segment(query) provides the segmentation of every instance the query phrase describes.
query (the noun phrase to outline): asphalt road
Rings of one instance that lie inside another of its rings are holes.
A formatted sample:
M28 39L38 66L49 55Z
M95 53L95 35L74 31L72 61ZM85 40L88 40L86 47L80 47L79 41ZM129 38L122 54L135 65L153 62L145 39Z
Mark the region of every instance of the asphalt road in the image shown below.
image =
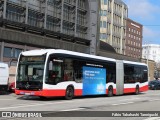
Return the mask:
M85 120L86 119L88 120L88 118L94 120L100 119L104 119L106 120L106 117L102 117L107 116L106 114L112 115L110 114L113 113L118 113L122 114L121 110L122 111L136 111L134 112L141 111L160 111L160 90L155 90L157 91L150 90L150 91L136 95L132 94L128 95L118 96L109 97L103 96L81 97L75 98L72 100L65 100L62 98L51 98L46 100L42 100L38 97L26 96L18 96L12 93L13 94L1 94L0 97L0 111L31 111L48 111L44 113L46 117L40 119L45 119L49 120L54 118L55 119L59 120L64 119L71 120L75 119L79 120L81 119ZM123 119L128 120L132 119L135 120L139 119L139 120L143 119L150 120L156 120L160 119L156 117L151 117L151 118L147 116L143 117L122 117L118 116L120 117L108 117L107 118L107 120L116 120ZM70 111L70 117L67 117L66 112L66 111ZM28 119L35 120L39 120L40 118L30 118ZM52 117L48 118L48 115L49 116L59 116L57 117ZM104 114L100 117L95 117L99 115L101 116L101 114ZM76 117L71 117L72 115L74 116L76 113ZM7 118L0 118L1 119L9 119ZM82 116L86 116L82 118L79 117ZM23 118L16 118L20 120ZM107 114L106 111L111 111L113 112L107 112ZM11 118L11 119L15 119L15 118ZM81 111L83 112L78 112ZM24 118L27 119L29 118Z

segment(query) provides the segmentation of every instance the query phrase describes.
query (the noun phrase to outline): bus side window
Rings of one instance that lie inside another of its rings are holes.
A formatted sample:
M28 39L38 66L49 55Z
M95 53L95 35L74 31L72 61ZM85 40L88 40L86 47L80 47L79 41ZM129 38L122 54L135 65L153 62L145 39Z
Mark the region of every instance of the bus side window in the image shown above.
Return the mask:
M62 69L63 59L59 58L56 58L51 56L49 59L46 72L46 83L49 84L54 84L54 85L62 81L61 78L62 80Z
M63 80L66 81L73 81L74 80L73 77L73 60L71 59L66 58L64 61L65 61L64 64L64 69Z
M87 65L86 64L86 62L85 61L75 60L74 60L73 64L74 62L74 76L75 82L80 83L82 83L83 75L83 66Z

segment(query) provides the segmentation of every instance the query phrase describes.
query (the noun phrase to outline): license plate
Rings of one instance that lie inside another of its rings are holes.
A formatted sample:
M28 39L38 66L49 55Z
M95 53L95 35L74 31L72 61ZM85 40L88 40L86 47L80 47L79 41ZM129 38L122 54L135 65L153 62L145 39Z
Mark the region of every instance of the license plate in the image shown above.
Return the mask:
M20 92L21 96L22 95L26 94L24 92Z
M25 93L25 95L31 95L31 93Z

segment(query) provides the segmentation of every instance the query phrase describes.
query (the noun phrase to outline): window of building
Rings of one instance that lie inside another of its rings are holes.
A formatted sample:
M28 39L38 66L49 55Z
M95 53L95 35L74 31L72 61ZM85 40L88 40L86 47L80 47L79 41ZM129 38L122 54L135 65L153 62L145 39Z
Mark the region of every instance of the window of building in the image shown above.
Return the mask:
M101 4L104 4L104 0L101 0Z
M17 8L12 6L7 6L6 15L6 19L13 21L20 22L21 22L22 15L21 10L20 8L19 10L17 6Z
M22 49L15 48L14 51L14 57L17 58L19 57L19 55L22 51Z
M107 1L109 0L104 0L104 5L107 5Z
M107 11L105 9L103 12L103 16L107 16Z
M107 26L107 25L106 21L103 21L103 28L106 28Z
M4 47L4 52L3 56L6 57L13 57L13 49L9 47Z
M4 47L4 55L2 56L7 57L9 57L18 58L20 53L22 52L22 49L14 48L8 47Z
M101 33L100 35L100 39L107 39L107 34L105 33Z
M103 16L103 10L101 10L100 13L101 16Z
M100 27L102 27L102 21L100 21Z

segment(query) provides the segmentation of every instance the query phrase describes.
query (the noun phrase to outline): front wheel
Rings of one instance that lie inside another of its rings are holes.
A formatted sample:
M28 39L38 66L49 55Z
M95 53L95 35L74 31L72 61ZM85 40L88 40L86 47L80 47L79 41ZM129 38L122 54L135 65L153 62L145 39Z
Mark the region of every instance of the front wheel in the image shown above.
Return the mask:
M66 92L65 99L69 100L73 99L74 95L74 91L73 87L67 87Z

